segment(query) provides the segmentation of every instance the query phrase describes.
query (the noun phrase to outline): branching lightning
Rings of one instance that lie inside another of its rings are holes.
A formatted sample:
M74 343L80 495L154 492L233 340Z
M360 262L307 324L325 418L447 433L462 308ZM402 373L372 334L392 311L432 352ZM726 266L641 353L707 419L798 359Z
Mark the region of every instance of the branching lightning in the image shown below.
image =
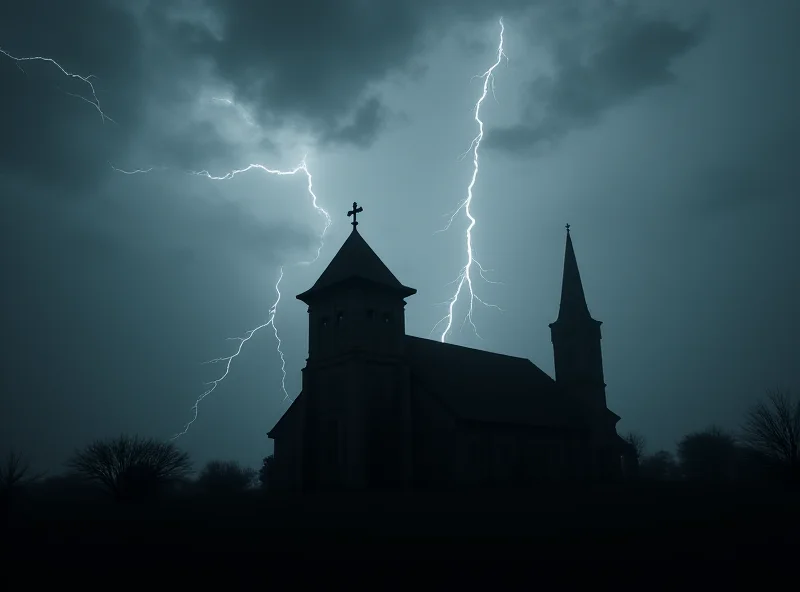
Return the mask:
M232 362L241 352L245 344L261 329L271 326L277 343L276 349L281 361L281 388L284 394L284 401L291 399L286 388L286 362L279 333L275 321L281 297L280 285L284 275L284 266L281 265L275 287L277 297L268 312L268 318L266 322L246 332L244 337L229 338L229 340L238 341L238 346L232 355L213 359L205 363L212 364L223 363L225 367L224 372L216 379L206 383L207 388L195 401L191 409L192 417L182 430L173 436L174 440L187 433L198 417L200 403L215 390L220 383L228 376ZM314 208L325 220L325 225L320 235L320 244L313 259L292 264L296 266L313 264L318 258L324 245L324 238L332 222L329 213L318 204L318 199L314 191L312 176L304 158L301 163L293 169L285 170L272 169L260 164L250 164L244 168L232 170L220 176L213 175L206 170L196 171L188 171L189 174L205 177L211 180L220 181L233 179L237 175L256 169L277 176L289 176L301 173L305 175L307 180L307 190ZM151 172L162 167L152 167L145 169L125 170L112 166L115 171L128 175Z
M99 113L103 122L107 121L116 122L103 112L92 79L96 78L95 74L84 76L74 73L68 71L52 58L40 56L19 57L15 56L0 48L0 53L16 62L17 67L24 73L27 74L20 64L24 62L35 61L41 61L51 63L61 71L65 76L79 80L89 87L91 94L91 98L81 95L64 91L68 95L77 98L86 102L93 106Z
M472 232L476 224L471 208L474 188L479 172L479 149L484 136L484 124L480 116L481 108L490 90L494 95L494 71L507 56L504 52L504 25L501 17L497 59L489 69L476 77L483 80L482 93L474 107L474 120L477 124L478 132L461 158L472 152L473 169L465 198L452 213L447 224L440 232L448 230L459 212L463 210L469 222L465 235L466 263L453 283L457 285L452 298L447 302L448 312L433 328L431 334L444 322L445 327L439 339L444 343L452 328L455 308L464 289L468 292L469 306L462 325L468 321L479 337L473 318L475 300L485 306L500 309L495 305L482 300L475 292L473 284L473 265L484 280L490 283L497 283L486 278L484 274L487 270L475 259L472 241ZM200 403L215 391L218 385L227 378L233 361L242 351L245 344L260 330L271 325L277 343L276 348L281 361L281 388L284 394L284 401L291 399L286 388L286 363L281 341L275 320L281 299L280 287L286 266L281 266L275 286L276 298L269 309L267 321L247 331L243 337L228 338L238 342L235 352L229 356L208 360L206 364L224 364L224 370L218 378L206 383L207 388L195 401L191 408L192 416L181 431L173 436L173 441L186 433L198 418ZM216 181L229 180L240 174L256 169L277 176L292 176L302 172L307 178L307 190L314 208L325 220L324 228L320 234L320 244L313 259L293 265L310 265L318 259L324 244L324 238L332 222L329 213L319 205L313 186L313 179L304 157L301 164L289 170L272 169L262 164L250 164L243 168L232 170L220 176L213 175L207 170L185 172ZM52 58L40 56L17 57L0 48L0 53L16 62L17 67L24 73L22 62L39 61L51 63L65 76L79 80L90 89L89 97L67 92L65 93L82 100L93 106L101 116L103 123L107 120L116 123L102 109L93 83L94 75L84 76L68 71ZM212 98L214 102L221 103L236 108L249 124L255 125L250 116L230 99ZM128 175L150 173L168 167L153 167L131 170L123 170L111 165L115 171Z
M453 283L457 284L456 290L450 300L446 302L449 312L433 326L431 334L441 325L446 324L439 340L444 343L452 327L454 315L454 309L465 286L468 293L468 310L463 322L469 322L478 337L477 328L473 321L474 302L477 301L485 306L501 310L498 306L486 302L476 295L473 285L472 271L474 265L482 279L490 283L497 283L486 278L483 273L487 272L475 258L472 241L472 231L476 224L476 220L472 214L471 208L473 197L473 191L479 172L479 148L484 135L484 124L480 117L481 106L487 97L490 89L494 97L494 71L507 56L504 52L504 27L502 17L499 21L500 31L496 62L483 74L472 77L483 79L482 93L474 108L474 120L479 128L468 149L462 155L461 159L471 152L473 160L473 169L466 197L453 212L446 226L438 232L443 232L449 229L457 214L463 210L469 222L465 235L466 263Z

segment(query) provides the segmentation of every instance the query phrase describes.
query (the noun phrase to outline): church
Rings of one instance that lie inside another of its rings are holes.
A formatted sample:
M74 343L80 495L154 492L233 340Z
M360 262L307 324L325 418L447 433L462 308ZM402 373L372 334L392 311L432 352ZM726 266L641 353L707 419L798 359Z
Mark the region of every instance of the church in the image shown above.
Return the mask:
M275 488L296 491L356 489L451 489L479 487L526 487L549 481L619 481L634 461L630 447L616 432L620 417L607 408L601 348L601 322L591 317L586 301L568 225L559 314L550 327L555 363L555 380L528 360L411 336L405 333L405 299L417 293L396 278L358 232L356 215L363 210L353 203L351 234L313 286L296 297L308 306L308 360L302 372L302 390L268 435L275 443L271 482Z

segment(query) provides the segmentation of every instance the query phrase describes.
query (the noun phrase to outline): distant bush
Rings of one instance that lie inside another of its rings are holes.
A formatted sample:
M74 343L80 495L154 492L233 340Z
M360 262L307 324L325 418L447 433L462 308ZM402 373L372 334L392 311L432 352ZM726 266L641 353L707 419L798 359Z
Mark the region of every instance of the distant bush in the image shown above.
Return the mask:
M237 461L222 461L216 460L208 463L201 472L197 480L197 484L201 491L215 495L236 493L244 491L254 486L256 482L256 471L251 468L241 466Z
M677 454L682 475L686 480L694 482L719 483L737 480L737 466L739 454L735 438L730 434L716 427L712 426L703 431L691 433L683 437L678 443Z
M169 485L175 481L186 477L191 471L192 465L188 454L177 449L174 444L150 439L142 439L137 436L131 437L125 435L112 439L95 441L84 449L76 452L68 465L80 476L99 485L117 500L131 500L149 498L161 493Z
M669 451L661 450L651 455L647 455L642 457L639 462L639 475L642 479L650 481L671 481L679 479L680 473L678 465L673 455Z
M266 456L263 460L262 466L258 474L258 478L263 489L269 488L270 484L270 473L274 466L274 454Z

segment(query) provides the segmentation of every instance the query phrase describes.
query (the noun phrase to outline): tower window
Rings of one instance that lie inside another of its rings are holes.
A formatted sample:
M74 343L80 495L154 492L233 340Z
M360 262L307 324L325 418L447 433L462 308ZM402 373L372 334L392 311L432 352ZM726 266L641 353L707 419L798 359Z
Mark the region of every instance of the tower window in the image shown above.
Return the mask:
M338 312L337 315L337 325L338 325L342 324L344 316L343 312Z
M366 312L366 315L368 319L372 320L374 317L374 312L376 312L372 309L368 309Z
M327 317L323 317L320 322L320 325L323 327L327 327L329 323L329 319Z
M383 321L386 325L387 324L391 323L392 318L390 313L387 312L383 314Z

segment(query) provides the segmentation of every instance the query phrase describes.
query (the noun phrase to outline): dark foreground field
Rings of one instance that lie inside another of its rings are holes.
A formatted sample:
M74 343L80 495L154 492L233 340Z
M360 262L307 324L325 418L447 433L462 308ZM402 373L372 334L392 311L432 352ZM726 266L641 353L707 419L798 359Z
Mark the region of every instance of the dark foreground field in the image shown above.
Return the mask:
M274 556L284 554L330 558L469 557L631 559L665 559L687 556L711 558L775 558L800 551L800 496L796 493L739 488L702 489L680 486L636 487L575 491L450 493L424 494L324 495L296 497L265 496L257 493L227 498L186 497L144 505L97 502L28 500L16 503L4 530L4 547L17 554L60 548L66 554L87 544L164 546L188 552L269 551Z

